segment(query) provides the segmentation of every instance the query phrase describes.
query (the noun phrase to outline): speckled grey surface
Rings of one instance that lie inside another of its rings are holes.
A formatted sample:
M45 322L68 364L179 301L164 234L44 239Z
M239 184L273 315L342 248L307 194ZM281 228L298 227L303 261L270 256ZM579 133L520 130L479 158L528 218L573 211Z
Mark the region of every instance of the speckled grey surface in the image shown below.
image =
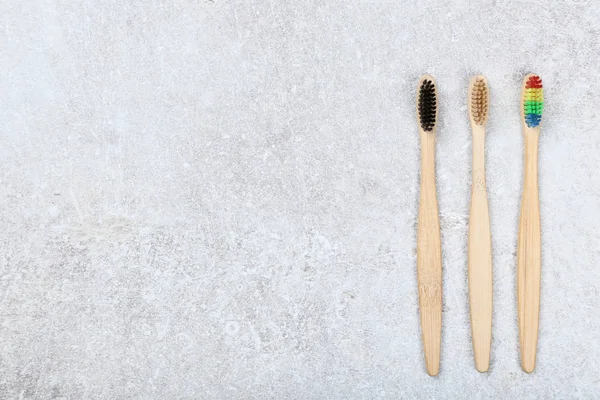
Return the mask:
M541 1L324 1L26 1L8 0L0 3L0 394L2 399L97 398L331 399L344 398L597 398L600 388L600 247L599 108L600 3L590 0L568 0L556 5ZM419 168L414 96L418 76L426 71L437 77L441 99L437 178L443 240L444 294L442 362L438 378L427 377L421 352L415 268L415 231ZM520 79L532 70L543 76L547 103L540 149L540 186L543 238L542 306L537 370L529 376L519 368L515 289L516 234L522 179L522 144L518 108ZM479 375L473 367L467 302L466 249L470 180L470 134L466 113L466 89L470 75L484 72L491 86L491 113L487 136L488 182L494 253L494 337L491 372Z

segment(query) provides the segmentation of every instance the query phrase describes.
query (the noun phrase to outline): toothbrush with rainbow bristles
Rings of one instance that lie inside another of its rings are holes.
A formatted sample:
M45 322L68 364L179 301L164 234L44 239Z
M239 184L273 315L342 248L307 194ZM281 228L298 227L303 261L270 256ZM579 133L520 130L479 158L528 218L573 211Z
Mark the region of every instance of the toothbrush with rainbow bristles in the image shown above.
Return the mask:
M519 331L521 363L522 369L529 373L535 369L539 322L540 300L541 254L541 240L540 217L538 189L538 145L543 107L543 94L542 81L538 75L529 74L523 80L521 102L522 123L525 149L524 156L524 181L519 228L517 263L517 287Z

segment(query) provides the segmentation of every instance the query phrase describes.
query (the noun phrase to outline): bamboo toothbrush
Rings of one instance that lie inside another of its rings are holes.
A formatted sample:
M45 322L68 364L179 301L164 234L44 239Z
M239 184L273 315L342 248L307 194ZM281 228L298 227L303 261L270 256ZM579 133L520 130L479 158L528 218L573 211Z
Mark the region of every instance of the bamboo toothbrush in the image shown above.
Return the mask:
M423 345L427 371L429 375L436 376L439 370L441 334L442 304L442 276L440 232L435 180L435 140L437 116L437 93L434 79L430 75L425 75L420 78L417 96L417 115L419 122L419 129L421 144L421 168L420 199L417 234L417 268L420 314Z
M468 246L468 272L471 325L474 356L476 369L480 372L486 372L489 366L492 330L492 261L490 223L487 197L485 171L485 127L488 119L489 93L486 77L479 75L471 79L469 90L468 106L472 133L472 183Z
M521 364L523 371L530 373L535 369L539 321L540 299L541 256L541 237L538 186L538 144L543 106L543 96L542 81L538 75L529 74L524 78L522 86L522 103L521 108L523 132L525 148L524 165L524 184L521 208L518 243L517 268L517 291Z

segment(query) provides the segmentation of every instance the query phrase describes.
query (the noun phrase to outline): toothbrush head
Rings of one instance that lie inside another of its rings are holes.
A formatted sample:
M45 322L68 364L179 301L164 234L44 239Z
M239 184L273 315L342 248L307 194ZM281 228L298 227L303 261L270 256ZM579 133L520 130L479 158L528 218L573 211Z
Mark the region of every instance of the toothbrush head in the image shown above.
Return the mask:
M539 126L541 122L544 102L543 95L542 79L537 75L530 74L525 77L523 81L523 90L522 94L523 110L523 121L528 128L535 128Z
M476 125L485 125L488 119L489 97L489 92L486 78L482 74L474 77L471 81L469 93L469 115L472 122Z
M420 125L423 131L433 131L435 128L437 120L437 101L436 103L437 96L436 87L434 79L428 75L421 76L418 93L417 113Z

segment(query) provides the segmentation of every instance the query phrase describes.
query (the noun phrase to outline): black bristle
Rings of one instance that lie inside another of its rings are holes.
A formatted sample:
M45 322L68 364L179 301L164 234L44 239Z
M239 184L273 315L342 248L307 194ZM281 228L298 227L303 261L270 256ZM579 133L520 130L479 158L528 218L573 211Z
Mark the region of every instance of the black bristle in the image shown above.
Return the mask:
M424 131L431 131L435 125L436 119L436 100L435 87L432 81L427 79L422 82L419 92L418 109L420 124Z

